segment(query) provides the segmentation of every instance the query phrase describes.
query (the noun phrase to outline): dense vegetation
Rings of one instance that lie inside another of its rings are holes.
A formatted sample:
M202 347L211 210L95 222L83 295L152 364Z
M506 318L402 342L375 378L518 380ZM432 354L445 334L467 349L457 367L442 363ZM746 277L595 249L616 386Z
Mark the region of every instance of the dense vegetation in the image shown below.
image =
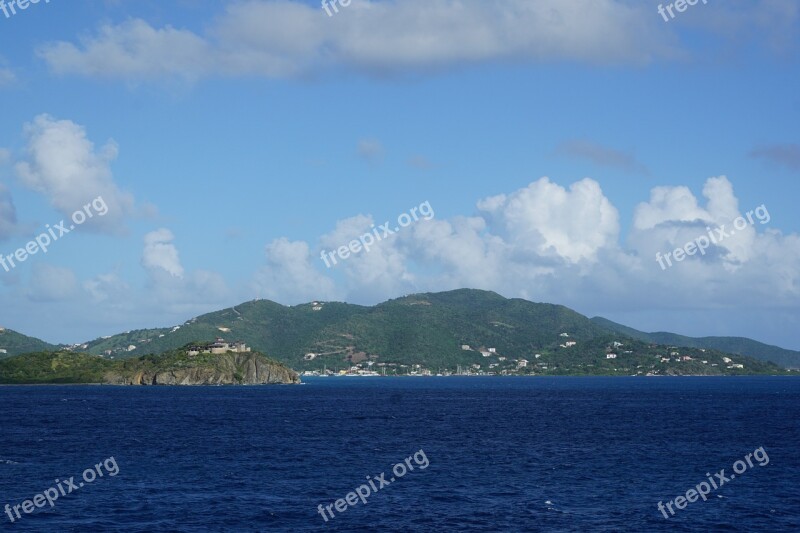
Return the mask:
M0 384L48 384L71 383L100 383L105 372L116 363L96 356L65 351L40 352L16 356L0 361Z
M26 353L51 350L57 349L57 347L48 343L35 338L26 336L9 329L2 328L0 331L0 350L4 350L5 352L0 351L0 359Z
M189 357L185 347L158 355L151 354L124 360L111 360L89 354L66 351L51 351L26 354L5 359L0 362L0 384L73 384L104 383L107 373L126 375L147 372L171 371L192 368L199 368L221 370L221 356L214 354L200 354ZM283 367L282 364L258 353L253 352L267 362Z

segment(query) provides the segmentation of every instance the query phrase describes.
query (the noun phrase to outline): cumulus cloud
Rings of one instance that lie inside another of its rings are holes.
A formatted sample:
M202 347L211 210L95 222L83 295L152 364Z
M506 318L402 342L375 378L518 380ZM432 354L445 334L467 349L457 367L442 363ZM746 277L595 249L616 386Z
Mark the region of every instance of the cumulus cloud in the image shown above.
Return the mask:
M269 266L259 273L260 295L286 303L325 298L325 293L350 302L369 304L404 294L467 287L493 290L510 297L559 303L587 312L609 313L648 312L676 313L675 319L705 310L734 325L743 306L753 309L774 309L774 315L761 312L763 318L796 311L800 300L800 235L785 235L769 225L768 207L757 204L742 209L731 182L724 176L708 178L698 199L687 187L655 187L648 200L637 206L628 235L621 235L619 214L595 180L585 179L563 186L543 177L516 191L486 197L477 201L477 215L445 219L422 220L377 243L368 252L360 251L328 268L315 254L331 251L372 230L375 220L369 215L359 215L339 221L333 230L320 237L314 254L310 243L277 240L268 247ZM708 248L705 254L696 254L662 271L655 254L672 251L723 224L730 231L736 218L755 210L754 222ZM718 334L741 334L721 327Z
M375 238L375 243L370 247L369 251L352 255L347 260L343 260L334 265L332 259L327 259L334 269L343 273L352 296L360 300L371 299L378 295L402 293L413 287L413 277L407 269L407 253L404 247L403 240L405 229L384 238L382 229L377 231L380 238ZM373 232L377 225L371 216L359 215L338 222L334 230L322 236L319 241L322 249L329 252L348 245L351 241L367 233ZM317 263L323 263L320 258Z
M78 43L61 41L44 45L37 51L53 72L139 81L178 76L189 80L215 75L259 75L269 77L295 77L312 75L338 68L378 75L435 69L494 61L542 62L564 60L593 64L642 64L675 54L669 36L648 8L620 0L498 0L491 2L464 2L456 0L406 0L402 2L357 0L332 19L318 6L280 0L250 0L230 4L203 35L169 26L157 28L140 19L102 26L95 35L79 39Z
M134 200L131 194L120 189L114 182L110 164L118 156L117 144L109 140L99 151L87 137L85 128L68 120L57 120L45 114L36 117L33 122L25 125L24 132L27 139L27 159L16 163L16 171L23 185L44 195L55 209L67 217L101 195L109 210L105 215L88 219L81 227L92 230L117 233L124 231L124 218L134 213Z
M585 159L597 165L607 167L620 169L626 172L642 174L649 174L647 167L638 161L633 155L587 140L570 140L559 144L555 150L556 154L574 158Z
M717 261L728 270L750 259L755 252L756 230L752 224L738 231L733 228L734 222L740 215L739 204L730 181L724 176L708 178L703 189L703 194L707 204L703 207L687 187L658 187L652 190L650 201L639 204L635 210L633 223L634 229L630 237L632 243L641 251L651 254L668 252L704 235L716 235L714 228L721 228L727 233L733 229L734 234L714 245L706 254L702 254L706 264Z
M145 245L142 255L142 264L147 270L159 269L173 276L180 278L184 276L184 269L180 262L178 251L173 243L174 237L173 233L169 230L165 228L160 228L145 235L144 240Z
M179 252L174 242L175 236L169 229L161 228L145 235L142 256L142 265L146 270L148 277L148 298L158 305L161 312L165 312L173 315L206 311L229 301L231 293L223 277L218 273L200 269L186 272L180 260ZM119 285L100 282L100 286L91 287L96 291L119 288Z
M489 215L493 228L502 230L507 242L524 252L533 251L542 258L555 256L573 263L583 260L595 260L599 249L617 242L619 227L619 216L617 210L603 194L599 184L588 178L572 184L568 190L543 178L508 196L501 195L484 199L478 203L479 209Z
M317 299L325 300L334 299L342 295L336 292L333 280L322 274L313 264L309 245L301 241L290 241L284 237L275 240L266 246L266 265L255 274L251 283L251 290L260 297L272 299L286 303L299 303Z

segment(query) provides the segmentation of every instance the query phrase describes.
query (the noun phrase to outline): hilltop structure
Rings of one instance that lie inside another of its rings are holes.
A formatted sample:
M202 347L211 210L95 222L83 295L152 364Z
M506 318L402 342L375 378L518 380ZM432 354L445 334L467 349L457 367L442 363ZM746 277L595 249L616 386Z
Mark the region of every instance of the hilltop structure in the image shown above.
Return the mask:
M229 352L242 353L251 352L251 348L241 341L236 341L231 343L227 342L222 338L218 338L214 341L216 342L199 345L190 346L188 350L188 355L193 356L201 353L222 354Z

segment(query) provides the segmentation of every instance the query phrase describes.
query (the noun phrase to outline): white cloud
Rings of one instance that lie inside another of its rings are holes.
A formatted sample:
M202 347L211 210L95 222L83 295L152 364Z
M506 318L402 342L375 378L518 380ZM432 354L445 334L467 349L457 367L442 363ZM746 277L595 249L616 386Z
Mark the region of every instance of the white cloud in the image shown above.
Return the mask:
M557 257L574 263L584 260L595 260L599 249L615 244L618 238L619 227L618 212L603 194L599 184L588 178L572 184L568 190L551 182L546 177L508 196L504 195L488 198L479 202L477 207L489 215L494 229L503 231L509 244L513 245L521 251L532 251L543 257Z
M287 303L298 303L318 299L322 300L335 299L339 296L332 280L319 272L312 263L310 248L307 243L300 241L290 241L282 237L270 243L266 248L267 264L255 274L251 283L251 290L259 297L268 298Z
M498 0L491 2L465 2L457 0L406 0L402 2L357 0L330 19L319 6L281 0L267 1L250 0L229 4L204 35L168 26L157 28L138 18L116 25L103 25L95 36L82 38L78 44L62 41L40 46L38 53L54 72L140 81L176 76L189 80L215 75L259 75L269 77L293 77L317 74L338 68L378 75L435 69L493 61L541 62L564 60L592 64L644 64L661 57L675 55L667 31L649 8L618 0Z
M377 231L380 238L374 237L375 242L368 251L364 251L351 255L345 260L336 259L337 263L333 264L333 259L328 259L332 271L343 272L351 296L359 300L379 298L384 295L402 293L414 287L413 277L406 267L407 259L402 240L406 229L384 238L382 229ZM372 233L377 225L371 216L359 215L338 222L334 230L320 237L320 244L323 250L330 253L343 246L348 246L351 241L367 233ZM317 265L325 263L321 258L316 261Z
M173 233L169 230L164 228L145 234L144 241L145 244L142 255L142 265L149 270L160 269L172 276L180 278L184 276L184 269L180 262L178 251L173 243L174 237Z
M105 215L90 218L80 227L105 232L120 232L124 230L124 218L134 212L134 200L132 195L121 190L114 182L110 164L118 155L118 146L110 140L100 150L96 150L94 144L87 138L85 128L68 120L57 120L45 114L36 117L32 123L26 124L24 131L28 141L27 152L29 158L16 164L17 174L24 185L46 196L53 207L66 217L101 195L109 209Z
M747 212L739 209L739 202L727 177L708 178L700 200L687 187L655 187L649 201L638 205L629 234L621 237L619 215L596 181L587 178L564 187L544 177L521 189L478 200L478 216L420 221L379 242L368 252L361 251L327 269L324 262L310 254L311 246L304 242L275 241L270 247L270 266L260 276L263 296L292 304L333 294L348 302L370 304L407 293L468 287L494 290L507 296L562 304L589 313L662 312L665 327L690 313L710 312L719 317L719 327L697 333L741 334L726 328L743 309L760 309L752 324L797 311L800 298L800 235L784 235L755 218L755 223L708 249L705 255L695 255L663 271L655 258L657 252L669 252L708 232L705 227L725 224L729 230L735 218ZM332 231L320 237L317 250L329 252L372 230L373 218L364 214L339 221Z
M145 235L142 257L142 265L146 270L148 277L147 298L152 301L141 306L157 305L157 312L175 315L205 312L229 301L231 293L223 277L215 272L204 270L186 271L181 263L178 249L173 243L175 236L169 229L161 228Z

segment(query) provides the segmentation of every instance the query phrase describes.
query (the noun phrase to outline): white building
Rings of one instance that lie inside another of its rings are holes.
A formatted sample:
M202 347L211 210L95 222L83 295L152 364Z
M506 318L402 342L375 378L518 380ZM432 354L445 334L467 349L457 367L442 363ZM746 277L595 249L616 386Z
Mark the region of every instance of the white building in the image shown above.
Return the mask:
M607 355L606 353L606 358L609 359L615 359L617 358L617 354L615 353L608 353Z

